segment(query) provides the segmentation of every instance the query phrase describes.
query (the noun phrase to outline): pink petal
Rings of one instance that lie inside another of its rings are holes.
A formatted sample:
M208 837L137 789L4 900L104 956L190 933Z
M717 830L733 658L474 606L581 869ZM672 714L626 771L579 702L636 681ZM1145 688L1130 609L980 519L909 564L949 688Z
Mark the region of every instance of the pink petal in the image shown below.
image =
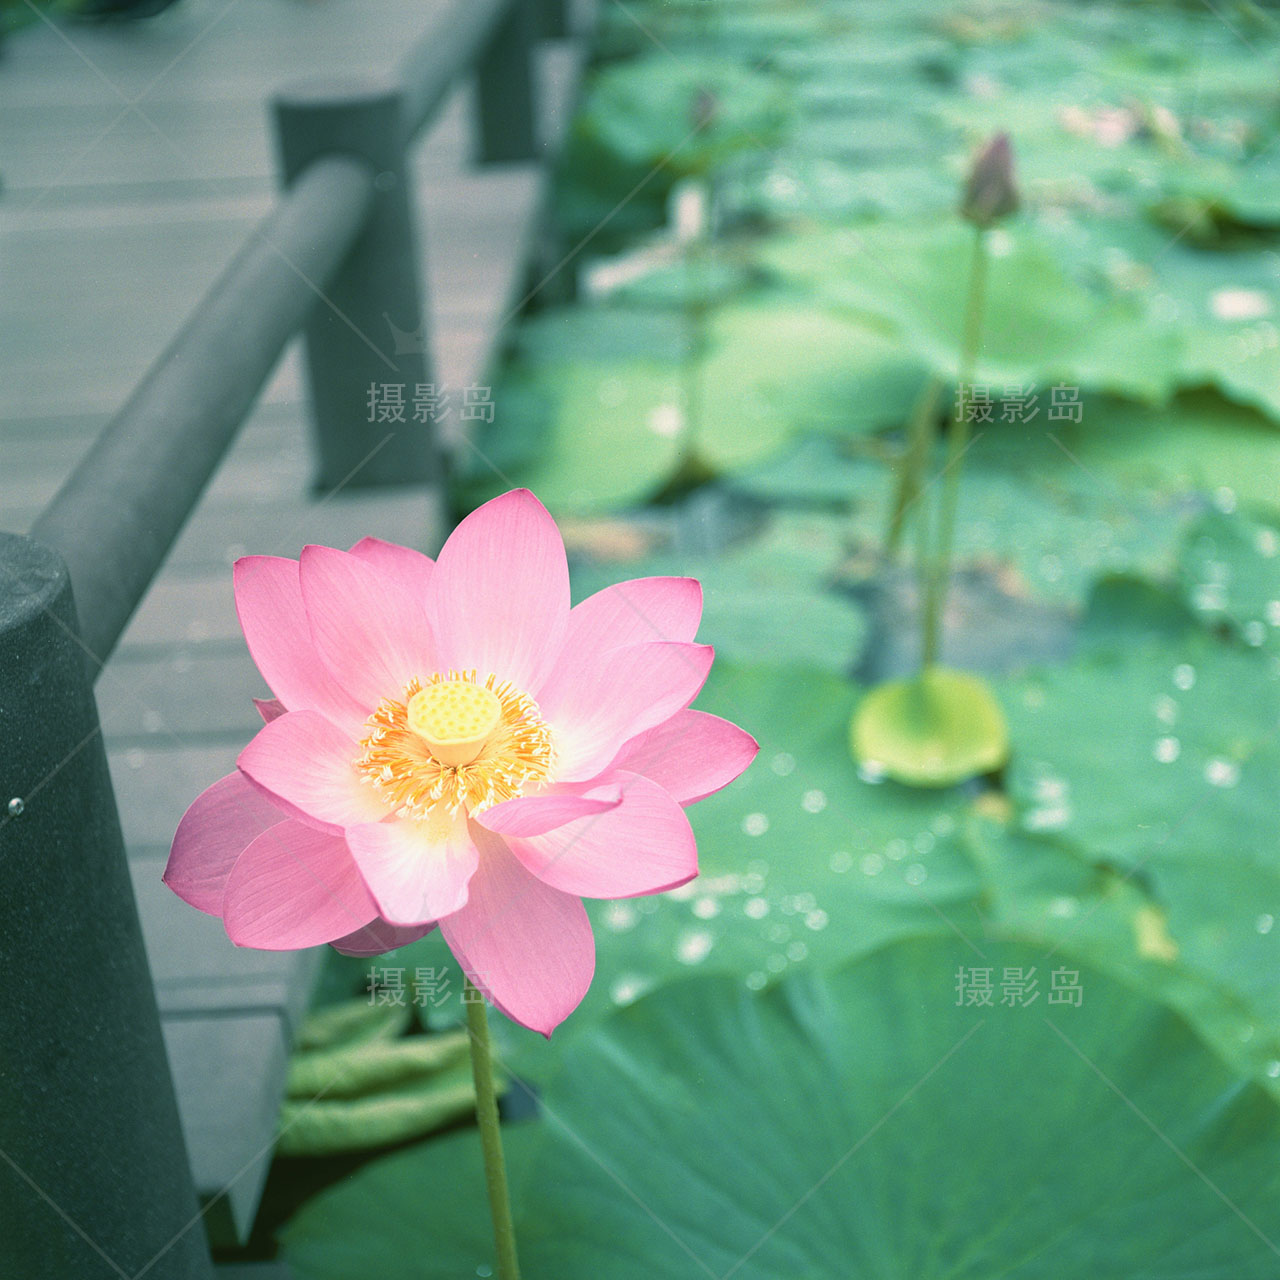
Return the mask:
M359 556L331 548L310 545L303 549L299 565L302 595L316 650L334 677L369 715L383 698L400 698L410 678L425 678L436 669L430 628L422 601Z
M298 562L274 556L249 556L236 561L233 572L236 609L251 655L264 679L283 704L293 710L316 710L341 727L356 731L368 714L336 681L315 650L301 592Z
M574 668L562 663L539 699L541 712L552 728L557 755L558 781L588 780L601 773L627 740L665 721L692 701L705 681L713 659L711 647L687 643L655 642L581 655Z
M427 824L408 819L353 827L346 832L348 846L385 919L401 926L430 922L461 908L467 900L468 884L476 869L478 855L463 818L442 831L432 831Z
M650 577L625 581L606 588L585 599L571 610L565 645L559 661L576 662L578 653L655 641L693 641L702 614L702 587L696 579L685 577Z
M380 917L366 926L330 943L335 950L345 955L357 957L377 956L416 941L430 933L436 926L434 922L407 927L393 925Z
M368 535L351 547L351 553L367 562L396 584L397 588L425 605L427 589L434 567L434 561L421 552Z
M232 869L226 885L224 923L228 936L238 945L267 950L290 950L321 944L347 935L371 923L378 911L342 838L287 820L260 834L243 852Z
M659 784L681 804L691 804L723 788L747 768L759 750L757 740L735 724L704 712L687 709L625 743L609 768L626 770L647 776Z
M354 764L360 751L357 743L313 710L289 712L265 725L241 753L236 764L252 783L267 793L292 816L338 828L378 821L388 815L389 809L357 772Z
M619 805L622 800L621 787L600 788L593 799L577 793L557 792L514 799L492 806L475 819L488 829L504 835L519 836L542 835L576 819L604 812Z
M624 773L616 777L622 788L621 804L599 813L575 819L548 833L525 837L506 837L508 846L522 864L542 881L566 893L593 898L623 898L664 891L685 883L697 875L697 851L694 836L682 808L660 785L636 774ZM591 787L587 796L612 788Z
M581 900L556 890L531 875L517 862L500 838L473 825L473 835L480 850L480 864L472 881L467 906L439 922L443 936L474 985L511 1019L546 1036L577 1007L589 987L594 970L595 950L590 924Z
M549 514L528 490L514 490L490 501L466 517L451 534L440 554L432 580L430 613L442 669L475 669L481 681L491 672L532 696L540 688L563 642L570 605L567 563L560 534Z
M237 858L260 833L280 822L285 815L237 772L218 780L198 796L180 820L162 880L187 903L208 914L221 915L226 881Z
M253 702L264 722L268 723L285 713L284 704L277 699L262 699L254 698Z

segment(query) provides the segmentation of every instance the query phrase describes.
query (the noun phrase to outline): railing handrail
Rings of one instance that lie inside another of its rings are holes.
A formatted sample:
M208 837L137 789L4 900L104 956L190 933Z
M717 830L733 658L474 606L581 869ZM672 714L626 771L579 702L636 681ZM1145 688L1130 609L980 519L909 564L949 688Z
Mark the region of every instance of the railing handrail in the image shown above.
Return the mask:
M91 679L108 657L287 344L361 229L373 191L374 172L353 157L334 156L315 162L266 215L175 337L33 524L30 535L60 552L71 573L84 647L91 656Z
M361 158L333 150L311 161L291 182L132 393L33 524L29 535L60 552L69 567L92 681L98 675L289 341L298 331L364 228L375 196L376 169ZM457 0L451 10L404 56L395 85L402 103L403 147L432 120L457 82L475 69L487 46L500 39L505 20L516 21L526 0Z

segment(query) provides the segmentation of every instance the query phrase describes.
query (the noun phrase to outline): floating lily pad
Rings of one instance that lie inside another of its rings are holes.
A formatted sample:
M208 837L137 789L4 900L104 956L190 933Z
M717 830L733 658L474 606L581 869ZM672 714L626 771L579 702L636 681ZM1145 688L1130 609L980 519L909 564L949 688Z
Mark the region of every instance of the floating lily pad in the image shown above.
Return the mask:
M684 362L692 340L684 315L643 309L588 308L549 316L524 337L521 362L495 395L502 418L480 437L477 455L469 460L475 502L516 482L527 484L556 511L593 511L652 496L677 469L691 400L699 407L690 442L703 462L717 472L739 468L775 454L795 434L816 429L838 432L868 431L903 419L919 390L922 367L877 325L841 317L772 295L718 308L706 320L704 356L693 369Z
M1139 304L1088 290L1065 274L1052 249L1027 225L1019 224L993 232L982 343L975 381L1009 388L1055 384L1101 389L1154 403L1165 399L1175 386L1180 349L1175 329L1155 323ZM938 375L955 380L972 258L973 229L950 220L928 224L864 224L776 239L761 248L762 262L792 284L812 289L816 296L860 316L877 317L896 326L905 341Z
M1189 531L1180 567L1181 586L1187 603L1196 614L1209 623L1223 623L1248 646L1274 649L1280 640L1280 532L1274 526L1235 516L1216 513L1206 516Z
M853 756L866 768L882 772L910 786L945 787L1000 768L1008 758L1009 741L1003 713L985 681L968 673L933 667L912 678L888 682L869 692L859 705L850 727Z

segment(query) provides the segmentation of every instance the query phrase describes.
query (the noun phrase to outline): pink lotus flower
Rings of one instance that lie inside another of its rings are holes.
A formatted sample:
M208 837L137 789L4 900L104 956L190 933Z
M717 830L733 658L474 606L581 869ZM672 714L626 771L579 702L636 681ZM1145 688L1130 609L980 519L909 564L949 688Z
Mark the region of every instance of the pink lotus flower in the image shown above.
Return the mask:
M234 576L237 609L251 654L278 701L258 703L266 724L240 755L236 772L213 784L189 807L175 836L164 880L186 902L221 919L235 944L265 949L295 949L329 942L350 955L375 955L439 929L467 975L509 1017L547 1035L580 1003L594 972L594 942L582 897L619 898L662 892L697 876L697 847L683 808L723 787L746 768L758 748L751 736L726 720L687 708L707 677L713 650L692 642L701 614L701 586L689 578L640 578L603 590L571 609L565 550L554 521L532 494L521 489L488 502L458 525L436 561L402 546L367 537L348 551L308 545L298 561L261 555L238 560Z

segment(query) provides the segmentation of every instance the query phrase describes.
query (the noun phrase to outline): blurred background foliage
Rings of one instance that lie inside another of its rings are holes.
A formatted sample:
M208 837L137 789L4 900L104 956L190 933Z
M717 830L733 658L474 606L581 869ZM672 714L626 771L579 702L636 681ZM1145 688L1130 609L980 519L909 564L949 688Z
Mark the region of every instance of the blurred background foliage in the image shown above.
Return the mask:
M701 878L661 898L594 904L598 973L585 1003L548 1043L499 1021L528 1268L533 1276L699 1274L751 1277L1273 1275L1280 1218L1275 1153L1280 1130L1280 852L1275 835L1280 719L1280 15L1258 4L852 0L632 0L602 7L597 56L558 181L558 218L577 267L577 297L518 323L464 492L471 505L515 483L531 485L562 521L579 597L618 579L674 571L705 581L704 637L720 655L699 706L745 724L763 745L753 769L691 814L701 849ZM1012 760L1001 774L949 789L916 792L853 766L846 734L861 691L916 662L910 535L892 537L895 468L932 382L946 389L933 411L946 432L966 276L957 191L974 149L995 130L1013 134L1023 212L995 232L972 449L966 459L944 656L990 678L1009 724ZM487 1274L489 1249L474 1134L460 1133L384 1155L306 1205L284 1232L298 1274L319 1277ZM455 980L420 1003L407 1044L452 1035L461 980L436 936L376 963ZM395 1078L417 1100L378 1141L449 1126L461 1111L445 1054ZM334 960L321 1003L375 1022L385 995L366 962ZM958 971L995 972L994 1003L975 1011L955 992ZM799 1194L831 1168L831 1182L742 1261ZM1032 970L1040 1002L1003 998L1000 977ZM1083 1000L1049 1002L1056 971L1078 978Z

